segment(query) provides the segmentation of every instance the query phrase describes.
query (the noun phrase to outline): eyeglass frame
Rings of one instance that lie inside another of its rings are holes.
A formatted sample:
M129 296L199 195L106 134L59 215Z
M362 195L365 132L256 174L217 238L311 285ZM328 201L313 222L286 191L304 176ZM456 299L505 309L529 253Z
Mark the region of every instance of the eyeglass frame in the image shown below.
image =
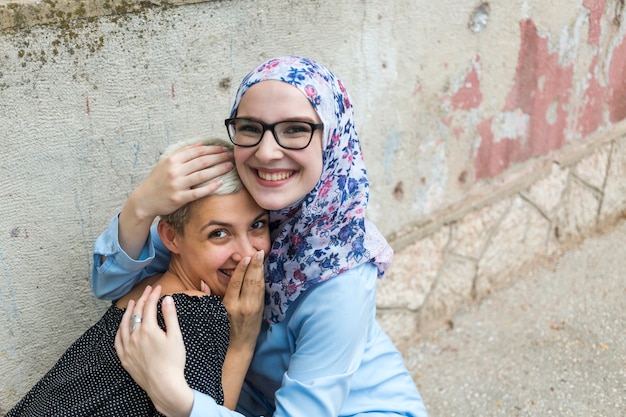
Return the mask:
M270 124L264 122L256 119L235 117L236 118L229 118L224 121L230 141L236 146L247 148L253 147L259 145L267 131L269 130L277 143L281 148L289 150L301 150L307 148L310 144L316 130L324 128L324 124L320 123L316 124L311 122L298 120L285 120ZM287 146L281 144L274 129L277 124L289 122L308 124L311 128L311 135L306 145L305 146L296 148ZM229 125L233 124L238 120L244 120L257 123L261 125L263 129L256 144L244 145L236 143L229 129Z

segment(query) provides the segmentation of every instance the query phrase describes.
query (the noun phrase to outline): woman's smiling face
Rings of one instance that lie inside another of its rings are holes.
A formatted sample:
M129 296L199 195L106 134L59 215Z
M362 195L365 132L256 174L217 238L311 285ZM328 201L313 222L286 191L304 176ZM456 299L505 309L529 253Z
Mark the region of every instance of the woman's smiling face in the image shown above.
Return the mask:
M267 211L258 206L246 190L242 189L235 193L223 195L212 195L192 203L190 219L184 228L184 235L177 235L180 265L188 277L197 283L201 278L210 288L212 294L220 296L224 295L233 272L240 260L247 256L252 256L259 250L269 251L270 246L269 227L269 217Z
M299 150L289 150L280 147L270 131L266 131L260 143L253 147L247 148L235 146L234 157L240 178L257 203L262 207L269 210L279 210L289 206L300 200L316 186L322 173L322 129L316 129L309 147ZM304 121L316 124L321 123L319 116L303 93L290 84L275 80L266 80L258 83L249 88L242 97L238 107L236 117L254 119L270 124L291 120Z

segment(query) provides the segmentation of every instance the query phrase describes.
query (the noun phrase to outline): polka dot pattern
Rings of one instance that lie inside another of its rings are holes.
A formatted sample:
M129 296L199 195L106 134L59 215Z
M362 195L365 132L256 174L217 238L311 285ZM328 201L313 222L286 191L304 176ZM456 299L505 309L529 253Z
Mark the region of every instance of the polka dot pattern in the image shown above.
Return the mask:
M112 305L100 320L70 346L55 365L26 395L7 415L7 417L96 416L162 416L155 409L146 393L137 385L123 368L114 348L114 339L124 311ZM190 387L213 397L219 404L223 404L222 368L228 345L230 328L226 311L219 297L215 296L196 297L183 294L173 294L187 354L185 377ZM160 300L158 306L158 322L161 328L165 329Z

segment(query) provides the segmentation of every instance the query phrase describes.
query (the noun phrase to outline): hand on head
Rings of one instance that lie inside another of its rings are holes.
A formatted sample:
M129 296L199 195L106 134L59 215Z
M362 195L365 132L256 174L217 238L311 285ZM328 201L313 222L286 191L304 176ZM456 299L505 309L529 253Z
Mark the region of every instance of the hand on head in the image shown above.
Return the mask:
M203 197L215 191L221 185L217 180L196 188L192 187L215 178L233 169L232 154L222 147L216 146L205 146L200 143L190 146L186 146L161 160L155 167L149 175L137 188L134 192L138 194L137 200L145 214L153 218L159 215L169 214L187 203Z
M148 236L150 227L156 216L168 214L176 210L185 204L210 194L220 187L221 183L217 180L196 188L191 188L197 185L213 179L233 169L232 154L223 147L219 146L205 146L200 143L193 145L187 146L162 159L154 168L149 175L131 194L127 200L119 216L119 244L131 258L137 259Z

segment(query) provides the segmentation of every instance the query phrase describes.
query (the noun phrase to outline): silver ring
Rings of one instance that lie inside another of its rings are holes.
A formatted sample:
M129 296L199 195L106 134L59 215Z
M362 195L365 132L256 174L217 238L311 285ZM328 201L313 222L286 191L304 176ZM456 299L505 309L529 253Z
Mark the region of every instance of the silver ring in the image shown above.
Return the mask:
M136 326L142 322L142 318L141 316L137 314L133 314L131 317L130 332L131 334L136 328Z

